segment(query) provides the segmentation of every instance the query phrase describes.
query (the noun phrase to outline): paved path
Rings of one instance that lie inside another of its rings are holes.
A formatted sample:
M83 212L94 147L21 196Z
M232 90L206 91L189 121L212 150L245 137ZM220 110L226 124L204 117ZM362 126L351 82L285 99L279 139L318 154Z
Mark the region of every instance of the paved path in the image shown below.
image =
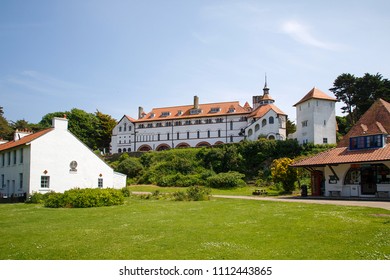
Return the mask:
M354 206L366 207L381 208L385 209L390 211L390 201L376 201L354 200L328 199L324 199L322 198L316 199L297 197L269 197L241 196L219 195L213 195L213 197L242 199L255 200L277 201L286 202L310 203L315 204L331 204L335 205Z

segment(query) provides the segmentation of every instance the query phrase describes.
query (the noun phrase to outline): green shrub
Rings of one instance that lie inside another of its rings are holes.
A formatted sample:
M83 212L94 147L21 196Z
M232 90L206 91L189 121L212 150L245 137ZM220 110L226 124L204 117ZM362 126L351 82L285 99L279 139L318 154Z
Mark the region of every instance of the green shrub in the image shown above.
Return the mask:
M65 201L65 196L63 193L59 193L51 192L46 198L44 202L44 206L50 208L62 208L68 206L66 202Z
M195 187L190 187L187 191L187 195L189 200L194 201L198 201L209 200L211 192L210 188L203 187L199 186L193 186Z
M122 193L124 197L130 197L131 195L131 191L129 187L123 187L121 190Z
M127 156L119 163L116 169L119 172L125 174L130 178L134 178L139 177L142 173L143 169L143 165L141 163L139 158L131 157Z
M27 198L26 203L37 204L43 204L45 199L45 195L41 193L37 192L35 192Z
M208 188L199 186L196 186L188 188L186 192L180 191L173 193L173 199L177 201L200 201L209 200L211 192L212 191Z
M243 179L245 175L238 172L232 171L230 172L224 173L220 173L210 177L207 180L207 186L212 188L223 189L229 189L233 188L242 187L246 185L246 184Z
M66 191L63 193L51 193L45 201L44 205L45 207L54 208L68 207L77 208L100 207L105 206L120 205L124 203L124 195L122 190L110 189L111 188L103 189L93 189L89 188L83 189L76 189L78 188Z

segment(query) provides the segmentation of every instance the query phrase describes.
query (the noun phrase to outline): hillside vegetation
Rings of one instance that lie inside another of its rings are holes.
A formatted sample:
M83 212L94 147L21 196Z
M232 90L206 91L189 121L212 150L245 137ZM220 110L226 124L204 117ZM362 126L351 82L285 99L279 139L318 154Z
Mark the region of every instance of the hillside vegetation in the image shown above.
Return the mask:
M307 145L301 146L294 140L280 141L261 139L253 142L245 141L240 143L228 144L207 148L196 148L174 149L158 152L148 152L141 154L130 154L126 153L114 155L108 159L112 166L118 171L128 175L129 183L136 184L152 184L160 186L169 186L186 187L198 185L212 186L214 188L229 188L245 185L245 183L259 181L266 182L271 180L271 164L275 159L284 158L290 158L292 159L317 153L333 147L332 145Z

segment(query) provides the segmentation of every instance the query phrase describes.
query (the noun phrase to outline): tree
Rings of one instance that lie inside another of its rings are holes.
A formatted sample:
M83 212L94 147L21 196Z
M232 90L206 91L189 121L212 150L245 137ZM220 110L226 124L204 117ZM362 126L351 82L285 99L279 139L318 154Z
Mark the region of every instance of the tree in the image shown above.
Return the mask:
M98 133L97 146L99 149L104 150L106 147L108 150L111 141L111 137L113 128L116 126L117 121L109 115L101 113L98 109L95 114L97 118L98 122L97 135Z
M389 102L390 100L390 81L384 78L378 73L374 75L366 73L363 77L356 77L351 74L344 73L338 76L334 82L333 87L329 89L334 93L338 101L341 101L346 105L341 108L347 115L349 124L347 126L353 126L366 111L377 99L381 98Z
M292 159L284 157L284 158L275 159L272 163L271 168L271 174L274 182L277 183L281 183L283 188L285 192L291 193L295 188L295 183L298 179L298 175L297 170L289 166L293 161Z
M4 112L3 107L0 106L0 139L11 140L12 138L12 129L5 117L3 116Z
M295 132L296 132L296 126L294 122L287 118L286 127L286 133L287 135L292 134Z

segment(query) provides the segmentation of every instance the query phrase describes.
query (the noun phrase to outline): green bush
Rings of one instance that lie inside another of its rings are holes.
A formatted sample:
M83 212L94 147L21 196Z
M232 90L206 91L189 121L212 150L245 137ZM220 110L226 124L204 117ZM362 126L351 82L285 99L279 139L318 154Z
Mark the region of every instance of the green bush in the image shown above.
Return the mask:
M45 199L45 195L41 193L37 192L35 192L27 198L26 203L37 204L43 204Z
M127 156L119 163L116 169L119 172L125 174L130 178L134 178L139 177L142 173L143 169L143 165L141 163L139 158L131 157Z
M68 206L65 200L65 197L63 193L59 193L51 192L46 198L44 201L44 206L50 208L62 208Z
M173 199L177 201L200 201L209 200L211 192L209 188L197 186L192 187L188 188L186 192L180 191L173 193Z
M123 187L121 190L122 193L124 197L130 197L131 195L131 189L128 187Z
M207 186L212 188L223 189L229 189L233 188L242 187L246 185L245 181L242 179L246 176L245 175L238 172L232 171L230 172L224 173L220 173L210 177L207 180Z
M85 189L76 189L78 188L66 191L63 193L51 193L47 198L44 203L44 207L55 208L67 207L78 208L100 207L105 206L120 205L124 203L124 195L122 190L110 189L93 189L89 188Z

